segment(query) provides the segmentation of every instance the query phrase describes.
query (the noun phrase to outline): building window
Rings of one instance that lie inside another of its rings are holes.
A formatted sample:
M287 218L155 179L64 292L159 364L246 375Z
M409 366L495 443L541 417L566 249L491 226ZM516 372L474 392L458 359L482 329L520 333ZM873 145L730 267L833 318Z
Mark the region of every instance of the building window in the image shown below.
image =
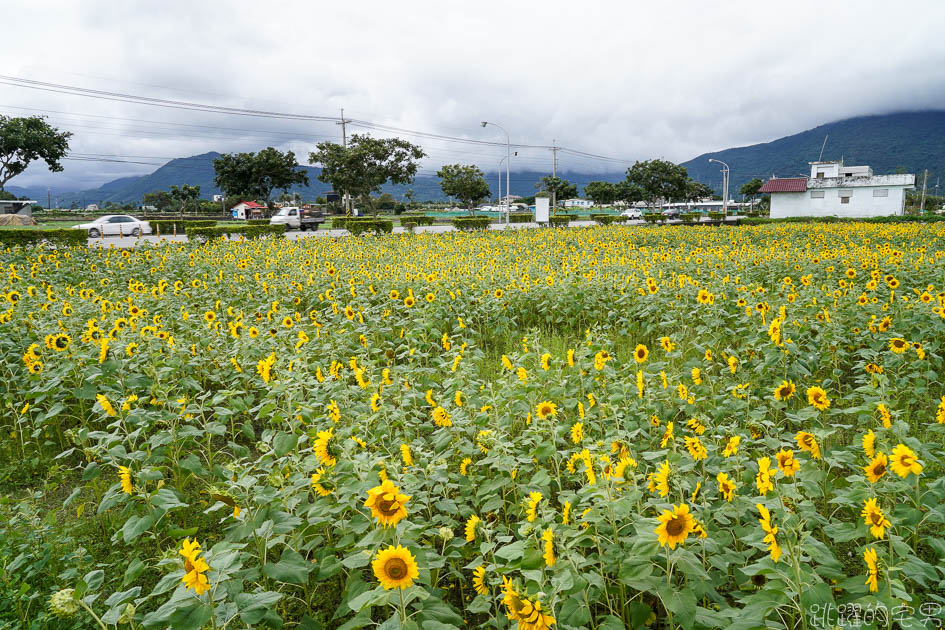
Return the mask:
M873 197L888 197L888 189L873 189Z
M824 179L825 175L825 173L821 171L822 172L817 172L816 178L819 179Z
M809 196L813 199L821 199L825 197L825 191L821 190L812 190Z
M840 199L840 203L843 204L849 204L850 202L850 197L848 196L841 196Z

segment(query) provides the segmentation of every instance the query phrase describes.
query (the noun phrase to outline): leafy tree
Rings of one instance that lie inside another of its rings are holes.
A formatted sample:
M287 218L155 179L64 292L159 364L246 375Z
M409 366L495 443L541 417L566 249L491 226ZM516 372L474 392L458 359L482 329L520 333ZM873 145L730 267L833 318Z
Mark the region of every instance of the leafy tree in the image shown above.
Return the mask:
M224 154L213 162L215 173L214 183L228 198L243 196L264 199L271 214L273 210L271 195L273 190L290 188L296 185L309 185L308 173L300 169L293 151L282 152L270 146L256 153L244 153Z
M454 197L466 206L471 216L473 207L482 200L491 196L491 192L482 172L476 165L449 164L444 166L437 172L437 176L441 178L440 186L445 195Z
M142 205L149 206L154 206L159 212L167 212L175 207L175 200L169 192L165 191L156 191L144 194L142 198Z
M68 152L71 132L62 132L46 123L43 117L36 116L30 117L11 118L0 115L0 192L8 181L25 170L30 163L36 160L43 160L51 172L59 172L64 170L60 162Z
M389 193L383 193L376 201L375 205L378 209L387 211L394 210L397 204L393 196Z
M403 195L404 201L408 208L412 207L415 201L416 194L413 188L407 188Z
M552 195L552 206L556 208L558 199L559 200L577 197L577 185L573 184L562 178L554 176L545 176L534 186L545 191Z
M625 180L615 184L615 195L617 200L623 201L631 205L644 199L644 191L640 186Z
M755 200L759 193L760 188L764 185L760 178L754 178L741 186L739 191L742 196L750 198L753 206Z
M318 150L310 154L310 163L321 165L322 171L318 177L322 181L330 184L336 190L358 198L370 206L376 217L377 211L370 198L371 193L378 193L386 182L403 185L413 181L419 167L419 161L426 155L419 146L398 138L376 139L366 135L354 134L346 147L333 142L322 142L317 145Z
M193 186L187 185L177 186L173 184L170 188L170 196L182 216L187 205L199 199L200 193L200 185Z
M642 192L642 199L651 205L673 200L686 199L689 188L689 178L686 168L668 161L657 159L634 163L635 164L627 170L626 181L639 187Z
M685 200L691 202L697 201L704 198L711 198L714 194L714 190L707 185L690 179L687 184Z
M585 196L593 200L596 205L609 205L613 203L617 200L617 187L614 183L601 181L593 181L587 183L584 187L584 192Z

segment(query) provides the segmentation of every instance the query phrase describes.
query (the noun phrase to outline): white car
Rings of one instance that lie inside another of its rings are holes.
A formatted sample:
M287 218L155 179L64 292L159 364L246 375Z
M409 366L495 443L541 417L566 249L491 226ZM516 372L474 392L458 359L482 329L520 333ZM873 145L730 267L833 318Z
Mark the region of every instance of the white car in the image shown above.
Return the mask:
M96 219L92 222L76 225L74 229L86 230L90 238L97 238L101 236L127 236L136 237L140 235L151 234L152 230L148 222L126 215L105 215Z
M629 209L622 212L620 216L626 217L629 219L642 220L643 217L641 212L636 209Z

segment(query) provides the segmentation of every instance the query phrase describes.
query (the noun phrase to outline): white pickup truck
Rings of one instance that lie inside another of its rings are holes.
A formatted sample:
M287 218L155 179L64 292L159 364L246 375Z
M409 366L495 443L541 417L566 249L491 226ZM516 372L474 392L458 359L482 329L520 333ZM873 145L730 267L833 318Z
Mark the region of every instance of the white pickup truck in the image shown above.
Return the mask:
M324 222L324 218L320 216L308 215L300 208L287 206L280 209L270 220L270 225L278 225L283 224L287 226L287 229L297 229L303 231L308 229L317 230L320 224Z

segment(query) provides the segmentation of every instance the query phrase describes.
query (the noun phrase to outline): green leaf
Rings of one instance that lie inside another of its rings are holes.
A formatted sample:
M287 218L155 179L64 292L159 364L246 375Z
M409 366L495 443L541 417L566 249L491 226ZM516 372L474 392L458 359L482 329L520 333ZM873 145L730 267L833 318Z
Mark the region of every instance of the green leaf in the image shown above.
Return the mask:
M646 623L653 614L653 612L650 606L642 602L632 602L629 607L632 627L636 630L645 627Z
M351 568L352 569L367 566L371 558L371 554L363 551L358 551L346 557L340 563L347 568Z
M570 626L577 627L583 626L590 621L590 614L583 601L580 601L574 598L568 598L561 607L557 619L559 623Z
M278 432L273 441L273 446L276 457L281 457L285 455L296 448L299 437L298 435L284 432Z
M660 598L665 608L673 613L675 621L687 630L693 627L696 611L696 597L692 590L683 588L677 589L663 585L658 590Z
M342 563L333 554L322 559L319 565L316 577L317 580L325 580L332 577L341 571L342 567Z
M147 565L136 557L128 566L125 571L122 583L122 586L125 586L137 579L145 569Z
M173 491L168 488L162 488L151 496L151 504L165 511L169 511L176 508L187 507L189 506L185 503L181 502Z
M133 515L127 520L122 528L122 536L125 543L130 543L150 528L152 524L152 519L150 515L138 517Z
M98 590L102 586L104 579L104 570L93 570L85 575L83 581L87 584L88 590L93 592Z
M626 627L621 619L613 615L608 615L602 618L598 618L597 630L625 630Z
M238 607L240 616L243 621L251 626L260 622L272 606L281 599L282 594L277 592L267 591L253 594L242 593L235 596L234 600Z
M349 601L347 606L356 612L360 612L366 608L370 608L380 604L385 603L388 597L388 592L380 588L376 588L365 592Z
M308 581L308 575L313 569L313 565L309 562L297 552L287 546L283 551L282 555L278 563L269 563L264 566L263 571L267 576L275 580L282 582L300 585L305 585Z
M523 555L525 548L525 541L516 541L517 542L504 546L494 553L496 556L505 560L511 560L519 558Z

